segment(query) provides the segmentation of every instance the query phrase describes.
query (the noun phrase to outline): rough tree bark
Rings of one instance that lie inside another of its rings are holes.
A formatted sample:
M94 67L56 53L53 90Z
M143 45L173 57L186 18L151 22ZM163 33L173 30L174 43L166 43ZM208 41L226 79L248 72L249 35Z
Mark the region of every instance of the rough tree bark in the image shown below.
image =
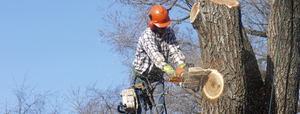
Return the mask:
M279 48L277 65L274 86L274 94L272 105L272 113L285 114L297 114L297 107L299 88L300 64L300 0L286 0L285 3L283 16L281 36ZM281 14L282 10L283 0L274 0L271 4L271 12L270 16L268 30L269 28L268 35L268 53L267 68L266 85L266 89L268 90L266 94L266 98L270 98L270 96L272 85L276 60L276 54L278 43L278 39L280 28ZM269 99L266 99L267 106L269 106Z
M202 113L209 114L216 114L220 113L229 114L238 114L247 113L251 114L256 113L262 113L262 107L260 107L263 102L261 102L262 94L261 89L263 86L263 81L261 80L261 76L253 50L251 45L247 38L242 26L241 19L241 13L239 7L232 9L227 8L223 5L218 5L209 1L202 1L200 9L200 13L193 24L193 26L198 33L201 55L202 66L206 68L212 68L217 70L224 75L225 83L225 89L223 95L216 101L210 101L205 98L201 101L203 101L201 105L202 109Z

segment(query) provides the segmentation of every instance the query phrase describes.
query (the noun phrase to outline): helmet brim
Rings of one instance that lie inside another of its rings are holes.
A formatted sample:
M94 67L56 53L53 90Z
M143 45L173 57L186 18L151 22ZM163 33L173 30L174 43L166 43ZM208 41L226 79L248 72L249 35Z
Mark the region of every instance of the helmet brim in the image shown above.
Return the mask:
M167 23L154 23L154 25L160 28L164 28L168 26L169 24L170 26L170 21L165 22Z

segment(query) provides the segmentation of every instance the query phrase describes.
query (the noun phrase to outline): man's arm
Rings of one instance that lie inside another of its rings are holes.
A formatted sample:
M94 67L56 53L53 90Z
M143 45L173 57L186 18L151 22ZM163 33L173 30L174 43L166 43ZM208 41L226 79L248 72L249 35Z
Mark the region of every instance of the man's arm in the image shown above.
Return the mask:
M155 44L155 40L154 36L151 35L151 33L146 31L141 37L143 49L145 50L147 54L154 63L156 66L157 67L163 70L163 67L167 65L167 62L166 64L164 56L159 52L156 42Z
M181 52L180 47L177 41L173 30L171 28L170 31L169 36L170 40L168 44L169 50L170 51L169 54L174 63L178 65L183 64L184 64L185 57L183 53Z

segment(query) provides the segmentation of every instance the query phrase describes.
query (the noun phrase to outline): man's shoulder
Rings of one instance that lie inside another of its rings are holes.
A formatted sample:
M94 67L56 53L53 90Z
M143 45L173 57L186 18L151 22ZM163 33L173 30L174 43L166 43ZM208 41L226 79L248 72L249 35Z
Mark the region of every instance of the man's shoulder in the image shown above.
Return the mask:
M149 26L148 28L147 28L143 31L143 35L144 33L151 34L153 32L150 28Z
M174 33L174 31L171 27L167 27L167 32L170 33Z
M139 37L142 38L149 38L151 36L155 35L155 34L149 27L147 28L143 31L141 36Z

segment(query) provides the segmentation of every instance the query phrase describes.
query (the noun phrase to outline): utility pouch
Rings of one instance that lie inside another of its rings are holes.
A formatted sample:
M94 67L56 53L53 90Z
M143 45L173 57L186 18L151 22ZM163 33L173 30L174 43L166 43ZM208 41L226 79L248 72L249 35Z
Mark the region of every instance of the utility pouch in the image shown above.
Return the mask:
M141 74L140 73L136 71L135 67L132 67L132 71L131 69L132 73L136 79L133 80L134 82L137 81L137 84L141 84L143 79L144 80L147 78ZM136 83L135 82L135 84L136 84Z
M158 68L156 67L154 67L151 71L151 72L147 74L148 79L150 83L156 82L159 81L163 81L163 76L164 72Z

